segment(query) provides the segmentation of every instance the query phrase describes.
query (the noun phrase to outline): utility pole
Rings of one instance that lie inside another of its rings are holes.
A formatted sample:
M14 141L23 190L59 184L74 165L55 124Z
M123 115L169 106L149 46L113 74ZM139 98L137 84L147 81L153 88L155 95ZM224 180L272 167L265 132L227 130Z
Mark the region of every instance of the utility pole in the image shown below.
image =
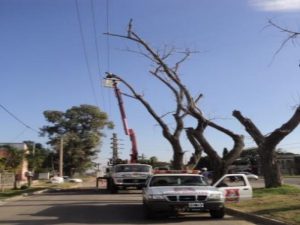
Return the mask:
M60 144L59 159L59 176L62 177L63 177L63 136L61 136L60 140Z
M113 165L116 164L116 163L119 158L118 152L119 152L118 144L118 140L117 135L116 133L111 134L113 135L111 144L112 144L111 149L112 147L112 163Z

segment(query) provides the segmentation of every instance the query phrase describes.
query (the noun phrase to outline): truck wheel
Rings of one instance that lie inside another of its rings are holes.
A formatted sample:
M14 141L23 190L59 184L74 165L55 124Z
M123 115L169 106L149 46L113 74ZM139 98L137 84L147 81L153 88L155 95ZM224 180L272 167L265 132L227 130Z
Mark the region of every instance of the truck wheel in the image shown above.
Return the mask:
M111 194L113 194L117 193L118 189L116 185L114 184L112 180L110 180L109 183L109 190Z
M212 218L221 219L224 217L225 213L225 209L223 208L216 210L210 210L210 214Z

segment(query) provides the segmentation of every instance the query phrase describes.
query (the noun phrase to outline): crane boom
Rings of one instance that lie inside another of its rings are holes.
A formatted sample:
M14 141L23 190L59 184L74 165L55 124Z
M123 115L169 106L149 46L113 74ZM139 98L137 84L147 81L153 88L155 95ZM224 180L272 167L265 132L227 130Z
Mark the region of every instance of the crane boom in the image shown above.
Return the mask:
M124 131L126 135L129 135L129 131L126 115L124 107L124 104L122 99L121 92L117 85L117 83L114 79L113 83L113 87L115 92L116 98L117 98L120 112L123 125Z
M106 79L110 79L112 82L112 87L114 88L115 94L117 99L120 112L124 130L125 134L129 136L130 138L132 150L131 148L130 161L130 163L137 163L138 158L138 154L137 143L135 133L133 129L128 128L128 125L125 111L124 107L124 103L122 98L122 94L120 90L117 85L117 79L113 78L113 76L112 74L108 74L106 78Z

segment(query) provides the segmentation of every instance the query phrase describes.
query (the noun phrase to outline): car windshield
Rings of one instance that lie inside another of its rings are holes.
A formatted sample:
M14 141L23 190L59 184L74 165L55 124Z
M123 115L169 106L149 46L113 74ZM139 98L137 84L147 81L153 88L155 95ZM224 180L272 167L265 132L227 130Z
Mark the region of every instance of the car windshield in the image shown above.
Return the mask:
M150 170L150 166L144 165L119 165L115 167L115 172L149 172Z
M209 185L202 176L157 176L152 178L150 184L148 185L154 187L163 186L207 186Z

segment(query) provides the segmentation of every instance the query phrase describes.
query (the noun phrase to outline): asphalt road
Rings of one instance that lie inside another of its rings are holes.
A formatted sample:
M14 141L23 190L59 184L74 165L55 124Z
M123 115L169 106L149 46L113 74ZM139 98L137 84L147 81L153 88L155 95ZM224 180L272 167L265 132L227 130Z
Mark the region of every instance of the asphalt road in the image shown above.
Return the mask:
M221 220L211 219L208 213L191 214L176 218L164 218L156 220L145 220L143 216L142 210L141 193L136 191L122 193L113 195L109 194L104 191L100 192L94 189L85 189L87 188L70 191L57 191L50 193L45 193L26 197L8 202L0 206L0 225L56 225L61 224L65 225L98 224L106 224L110 225L125 224L161 224L176 225L180 224L189 225L203 224L208 225L249 225L254 224L238 218L227 216Z

